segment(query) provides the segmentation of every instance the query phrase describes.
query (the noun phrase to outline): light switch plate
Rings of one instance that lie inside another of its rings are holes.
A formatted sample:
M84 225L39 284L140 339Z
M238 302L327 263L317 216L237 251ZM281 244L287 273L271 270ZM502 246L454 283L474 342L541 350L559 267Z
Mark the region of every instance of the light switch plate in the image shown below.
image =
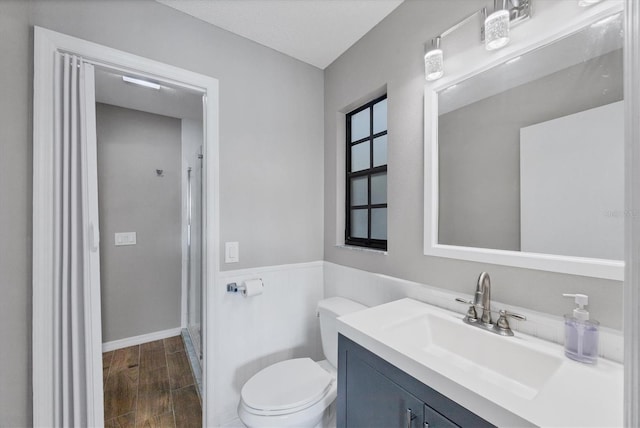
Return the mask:
M114 242L115 240L115 246L117 246L136 245L137 239L136 232L123 232L119 233L115 233Z
M234 263L239 262L239 242L225 242L225 263Z

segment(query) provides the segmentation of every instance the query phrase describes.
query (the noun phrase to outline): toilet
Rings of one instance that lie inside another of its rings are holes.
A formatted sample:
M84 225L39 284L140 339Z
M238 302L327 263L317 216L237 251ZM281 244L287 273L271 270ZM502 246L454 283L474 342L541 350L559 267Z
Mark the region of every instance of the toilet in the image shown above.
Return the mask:
M337 394L337 348L338 336L336 319L343 315L365 309L366 306L342 297L333 297L319 302L318 307L322 346L326 360L316 362L309 358L297 358L276 363L260 371L247 381L241 391L241 398L238 407L238 417L248 428L263 427L294 427L305 428L335 426L335 401Z

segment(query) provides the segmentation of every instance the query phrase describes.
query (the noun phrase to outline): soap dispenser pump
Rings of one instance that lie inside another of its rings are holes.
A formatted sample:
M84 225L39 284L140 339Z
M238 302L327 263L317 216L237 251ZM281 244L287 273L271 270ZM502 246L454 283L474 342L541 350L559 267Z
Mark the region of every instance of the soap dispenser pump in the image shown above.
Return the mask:
M598 355L598 331L599 323L589 318L589 313L585 308L588 303L588 296L583 294L563 294L564 297L570 297L575 299L576 308L573 311L572 315L565 315L565 355L570 358L577 361L590 364L596 364Z

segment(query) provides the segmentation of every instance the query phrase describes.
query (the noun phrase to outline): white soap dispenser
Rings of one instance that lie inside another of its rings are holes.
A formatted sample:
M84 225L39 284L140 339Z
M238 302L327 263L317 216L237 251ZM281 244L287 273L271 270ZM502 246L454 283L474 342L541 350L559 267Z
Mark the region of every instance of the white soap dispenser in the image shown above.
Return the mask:
M573 311L572 315L565 315L565 355L570 358L577 361L590 364L596 364L598 355L598 322L589 318L589 312L583 307L588 304L588 296L583 294L563 294L564 297L571 297L575 299L576 307Z

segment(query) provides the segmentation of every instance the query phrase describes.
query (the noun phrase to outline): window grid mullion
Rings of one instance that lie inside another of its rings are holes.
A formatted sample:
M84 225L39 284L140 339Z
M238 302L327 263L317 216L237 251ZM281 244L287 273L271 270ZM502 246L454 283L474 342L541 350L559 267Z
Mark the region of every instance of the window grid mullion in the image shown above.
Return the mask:
M372 239L372 210L376 208L387 208L387 203L381 204L372 204L372 194L371 183L372 175L387 172L387 164L374 167L374 139L388 134L386 130L374 134L374 106L378 103L386 99L386 94L355 110L348 114L346 122L347 128L346 133L347 139L346 174L347 188L345 193L347 210L345 222L345 241L372 248L378 248L386 250L387 246L387 239ZM356 114L362 112L369 108L369 135L357 141L351 142L352 133L351 130L352 117ZM357 145L366 142L369 144L369 169L351 172L352 156L352 148ZM352 213L356 210L366 210L367 216L367 230L365 238L360 238L352 237ZM366 205L352 205L352 185L354 179L366 177L367 185L367 201Z

